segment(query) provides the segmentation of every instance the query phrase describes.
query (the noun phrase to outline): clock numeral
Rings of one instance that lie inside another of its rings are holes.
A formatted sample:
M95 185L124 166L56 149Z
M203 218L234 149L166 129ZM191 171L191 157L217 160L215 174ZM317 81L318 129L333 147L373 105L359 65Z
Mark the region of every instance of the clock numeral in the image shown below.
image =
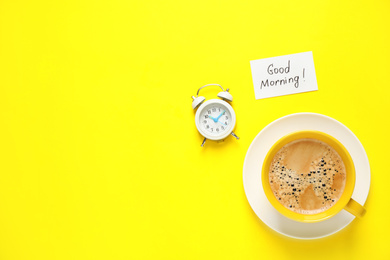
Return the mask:
M225 125L227 125L227 122L225 122Z
M205 119L209 118L208 117L208 115L205 115Z
M209 125L206 125L206 129L210 128L209 127Z
M205 120L202 122L205 124L208 122Z
M225 115L226 111L225 112L224 110L223 115Z
M212 111L208 110L208 114L211 114L211 112Z
M221 129L224 130L225 129L224 126L221 126Z
M213 128L211 128L210 129L213 133Z
M226 120L228 120L228 116L225 116Z
M221 110L219 107L218 109L219 113Z
M217 128L216 131L219 132L219 128Z
M216 112L216 108L212 108L212 111L215 112Z

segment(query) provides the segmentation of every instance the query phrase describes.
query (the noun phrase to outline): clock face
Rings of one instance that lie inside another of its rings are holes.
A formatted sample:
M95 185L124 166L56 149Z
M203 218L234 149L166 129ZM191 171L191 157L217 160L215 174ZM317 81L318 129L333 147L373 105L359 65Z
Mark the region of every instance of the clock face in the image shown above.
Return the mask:
M199 109L197 126L199 131L207 138L217 140L224 138L230 134L234 127L235 121L235 117L234 112L230 105L224 101L218 100L209 100L203 105Z

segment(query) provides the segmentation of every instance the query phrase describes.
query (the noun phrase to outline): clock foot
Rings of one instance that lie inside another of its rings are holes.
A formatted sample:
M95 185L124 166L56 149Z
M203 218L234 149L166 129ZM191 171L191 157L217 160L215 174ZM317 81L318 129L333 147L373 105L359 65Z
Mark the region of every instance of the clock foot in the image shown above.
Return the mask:
M233 132L230 134L233 136L238 140L240 138Z
M203 143L202 141L201 147L203 147L207 139L208 138L204 138Z

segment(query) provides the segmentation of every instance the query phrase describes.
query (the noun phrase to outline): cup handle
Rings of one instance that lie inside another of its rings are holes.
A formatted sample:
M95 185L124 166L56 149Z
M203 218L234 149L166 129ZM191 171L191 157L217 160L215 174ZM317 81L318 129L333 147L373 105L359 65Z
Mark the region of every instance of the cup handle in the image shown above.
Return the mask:
M363 217L365 215L366 211L366 209L361 205L357 202L351 198L347 204L344 209L348 211L350 213L359 218Z

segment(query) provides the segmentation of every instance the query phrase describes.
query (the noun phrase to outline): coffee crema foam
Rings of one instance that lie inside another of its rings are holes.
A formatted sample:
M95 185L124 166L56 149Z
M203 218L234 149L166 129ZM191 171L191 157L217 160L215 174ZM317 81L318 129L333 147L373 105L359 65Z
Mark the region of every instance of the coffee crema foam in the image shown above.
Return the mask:
M321 141L314 139L300 139L289 143L282 147L275 155L271 163L269 174L269 180L271 188L275 196L283 206L294 212L302 214L314 214L322 212L332 207L340 198L344 190L346 179L346 172L344 163L338 153L329 145Z

